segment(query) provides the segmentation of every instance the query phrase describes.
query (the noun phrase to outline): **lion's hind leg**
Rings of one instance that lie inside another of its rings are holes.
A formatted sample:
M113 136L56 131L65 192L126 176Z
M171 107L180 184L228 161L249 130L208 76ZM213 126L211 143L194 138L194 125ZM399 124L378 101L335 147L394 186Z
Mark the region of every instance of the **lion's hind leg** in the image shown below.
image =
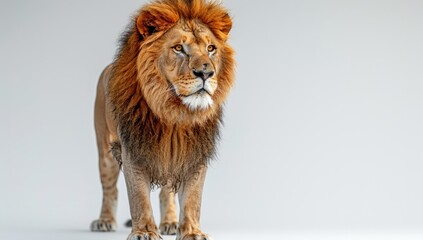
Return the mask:
M118 194L117 186L116 186L120 170L119 162L112 156L111 149L118 153L117 149L112 149L120 146L110 144L110 135L102 128L105 124L102 124L103 119L99 120L97 119L96 125L97 139L97 144L99 156L100 179L103 192L103 198L100 215L99 219L95 220L91 223L91 231L98 232L107 232L116 231L117 226L116 221L116 213Z
M108 110L105 98L105 88L111 69L111 64L102 72L97 88L97 94L95 104L94 119L98 152L99 156L99 164L100 176L102 187L103 197L101 211L99 219L95 220L91 223L91 230L104 232L115 231L117 226L116 221L116 212L118 193L117 186L116 186L120 170L118 161L112 156L111 149L117 155L119 154L120 146L116 144L112 145L116 137L111 131L110 125L108 121Z
M118 193L117 187L117 183L119 172L119 165L117 161L113 158L109 151L99 149L99 159L100 177L102 186L103 196L101 211L99 219L95 220L91 223L91 231L108 232L115 231L117 227L116 220L116 213Z

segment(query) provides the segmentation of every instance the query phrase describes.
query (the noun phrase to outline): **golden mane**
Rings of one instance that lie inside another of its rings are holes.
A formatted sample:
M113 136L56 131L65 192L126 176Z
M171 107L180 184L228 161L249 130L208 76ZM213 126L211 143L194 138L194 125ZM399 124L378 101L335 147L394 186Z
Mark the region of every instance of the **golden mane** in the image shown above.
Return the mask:
M222 105L234 82L234 53L232 49L226 42L232 23L227 11L217 3L203 0L157 0L144 6L134 18L125 34L121 38L120 48L114 62L111 77L107 87L107 93L119 131L119 137L123 146L134 160L139 161L149 172L153 183L163 185L170 181L176 183L181 181L200 166L207 164L214 154L215 150L215 143L218 137L222 111ZM160 71L158 60L166 31L176 25L180 21L199 21L207 26L221 43L223 47L221 57L222 67L218 74L219 88L213 96L214 106L207 109L191 111L184 106L180 102L169 89L169 84Z

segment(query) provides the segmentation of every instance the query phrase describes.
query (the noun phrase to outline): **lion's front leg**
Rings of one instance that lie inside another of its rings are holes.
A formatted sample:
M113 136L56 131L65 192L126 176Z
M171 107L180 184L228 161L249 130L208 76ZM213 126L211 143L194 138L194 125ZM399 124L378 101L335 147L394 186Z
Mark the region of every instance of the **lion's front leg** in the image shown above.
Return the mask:
M162 187L159 197L160 199L160 210L161 214L160 229L160 233L163 235L175 235L177 231L178 221L177 217L177 213L175 199L175 192L171 189L172 188L168 185Z
M200 215L202 192L203 187L207 168L203 166L198 173L197 173L188 180L184 182L178 192L179 201L180 205L180 220L179 227L177 235L177 240L210 240L211 238L206 234L201 231L200 226Z
M154 221L150 199L150 195L151 187L150 178L140 166L129 159L126 153L122 155L124 156L123 163L123 168L128 194L132 223L132 230L127 240L160 240L160 236L158 232L158 229Z

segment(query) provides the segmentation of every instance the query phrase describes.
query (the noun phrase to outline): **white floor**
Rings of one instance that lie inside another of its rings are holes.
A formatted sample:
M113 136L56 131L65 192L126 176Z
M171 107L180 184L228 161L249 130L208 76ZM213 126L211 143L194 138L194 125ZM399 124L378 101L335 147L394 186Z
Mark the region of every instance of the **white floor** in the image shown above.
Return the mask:
M263 239L270 240L423 240L423 232L409 232L405 231L399 232L368 232L364 233L320 232L287 232L273 233L265 232L261 233L257 232L246 233L233 231L235 232L214 232L212 235L214 240L259 240ZM0 239L3 240L51 240L121 240L125 240L129 232L129 229L122 229L112 233L94 233L87 230L64 229L62 230L57 229L55 230L0 230ZM174 240L175 236L164 236L162 240Z

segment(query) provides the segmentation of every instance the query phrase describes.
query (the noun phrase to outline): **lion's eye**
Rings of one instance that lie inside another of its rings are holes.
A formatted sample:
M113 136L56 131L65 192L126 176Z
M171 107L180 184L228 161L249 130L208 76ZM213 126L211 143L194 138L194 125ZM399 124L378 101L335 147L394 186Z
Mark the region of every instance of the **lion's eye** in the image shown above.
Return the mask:
M181 52L183 50L183 46L179 44L175 46L174 45L173 49L178 52Z
M214 45L210 45L207 47L207 51L210 52L210 53L215 51L216 50L216 46Z

